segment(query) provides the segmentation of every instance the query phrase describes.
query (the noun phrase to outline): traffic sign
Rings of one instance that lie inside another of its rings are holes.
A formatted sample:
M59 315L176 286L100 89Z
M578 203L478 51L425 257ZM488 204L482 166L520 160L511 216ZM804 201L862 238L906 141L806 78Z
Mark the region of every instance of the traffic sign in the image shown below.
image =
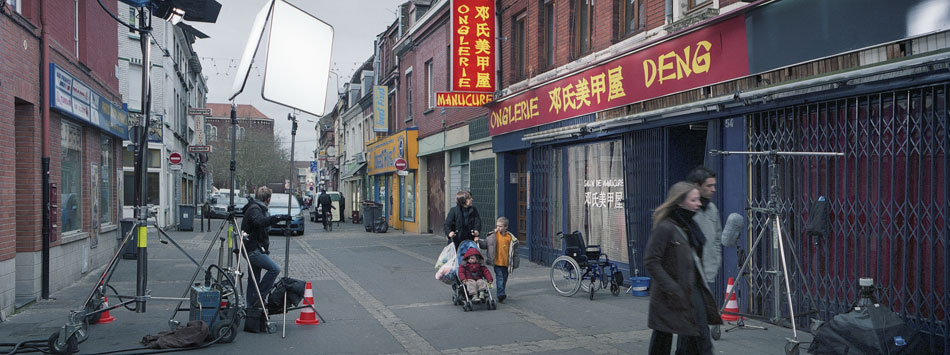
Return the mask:
M169 155L169 162L172 164L180 164L182 161L182 157L179 153L175 152L174 152Z
M194 115L211 116L213 111L209 108L205 108L189 107L188 110L188 115Z
M174 164L169 166L170 170L175 171L181 171L182 169L182 165L180 164Z
M408 166L408 164L406 160L402 158L399 158L395 159L394 164L395 168L400 171L406 170Z
M190 145L192 146L188 146L187 150L188 152L199 153L208 153L212 152L212 146L208 145Z

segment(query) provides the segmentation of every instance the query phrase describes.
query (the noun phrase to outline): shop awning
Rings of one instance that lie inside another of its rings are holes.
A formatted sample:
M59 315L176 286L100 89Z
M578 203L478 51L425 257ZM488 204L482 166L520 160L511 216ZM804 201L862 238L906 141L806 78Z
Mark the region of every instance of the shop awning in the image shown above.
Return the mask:
M341 175L341 179L346 179L351 177L359 173L362 168L366 166L366 162L361 162L357 163L351 163L347 164L343 167Z

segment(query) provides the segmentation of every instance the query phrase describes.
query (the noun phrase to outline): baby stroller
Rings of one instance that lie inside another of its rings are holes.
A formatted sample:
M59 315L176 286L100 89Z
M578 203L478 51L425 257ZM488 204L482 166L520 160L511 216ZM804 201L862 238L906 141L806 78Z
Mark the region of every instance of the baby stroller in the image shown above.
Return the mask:
M485 304L488 310L493 310L497 308L495 298L491 291L491 283L489 286L486 298L480 301L475 301L471 299L464 284L459 280L457 272L459 267L464 261L463 257L468 250L472 248L478 248L477 244L471 240L463 240L457 250L457 264L452 271L451 276L452 281L451 285L454 292L453 301L454 305L462 305L465 312L473 310L473 304Z

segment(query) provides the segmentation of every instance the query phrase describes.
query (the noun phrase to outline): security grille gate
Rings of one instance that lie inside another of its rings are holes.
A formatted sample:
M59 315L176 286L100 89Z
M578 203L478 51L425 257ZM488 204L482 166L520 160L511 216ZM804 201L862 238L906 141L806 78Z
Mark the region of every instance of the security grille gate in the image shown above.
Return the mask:
M555 230L552 226L554 210L551 201L552 182L557 178L552 178L552 165L556 150L547 145L530 149L529 158L531 165L531 171L529 180L530 196L529 206L530 228L529 233L533 236L529 238L530 248L530 260L545 265L550 265L557 256L561 254L560 241L554 238Z
M817 318L827 320L851 308L858 296L857 278L872 277L876 281L878 301L902 316L909 324L922 332L934 335L930 340L931 350L948 349L947 337L950 275L948 231L950 218L947 151L950 146L948 131L948 85L942 84L784 108L748 115L748 147L750 151L776 150L809 152L824 151L845 153L845 157L780 157L778 161L780 193L779 207L784 231L790 236L805 275L800 275L789 265L796 313L818 310ZM776 300L786 299L769 274L775 268L772 238L762 238L763 246L754 251L750 274L750 312L767 317L787 317L787 306L774 307ZM821 195L831 200L831 234L824 238L809 237L804 229L809 207ZM750 206L764 206L768 201L768 162L764 156L749 157ZM767 222L764 214L752 214L749 226L756 234ZM776 308L783 314L774 314Z

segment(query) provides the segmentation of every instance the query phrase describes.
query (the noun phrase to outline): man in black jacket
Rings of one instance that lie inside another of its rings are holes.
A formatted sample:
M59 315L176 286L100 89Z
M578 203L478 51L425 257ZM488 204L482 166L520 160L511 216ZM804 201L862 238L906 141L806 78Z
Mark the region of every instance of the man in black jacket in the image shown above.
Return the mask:
M249 280L247 291L247 302L249 309L261 301L257 292L259 288L261 295L267 295L280 272L280 267L267 255L270 253L269 246L268 227L280 221L291 221L291 215L269 215L268 210L272 192L270 188L263 186L257 189L255 198L249 199L248 203L243 207L244 216L242 221L241 230L248 234L244 239L244 246L247 251L249 261L254 279ZM252 280L257 280L257 288L251 284ZM268 270L261 278L261 269Z
M330 210L335 208L332 204L331 197L328 195L326 190L322 189L320 194L317 199L318 205L318 210L321 214L323 225L324 230L328 230L329 223L332 223L331 219L332 215Z

